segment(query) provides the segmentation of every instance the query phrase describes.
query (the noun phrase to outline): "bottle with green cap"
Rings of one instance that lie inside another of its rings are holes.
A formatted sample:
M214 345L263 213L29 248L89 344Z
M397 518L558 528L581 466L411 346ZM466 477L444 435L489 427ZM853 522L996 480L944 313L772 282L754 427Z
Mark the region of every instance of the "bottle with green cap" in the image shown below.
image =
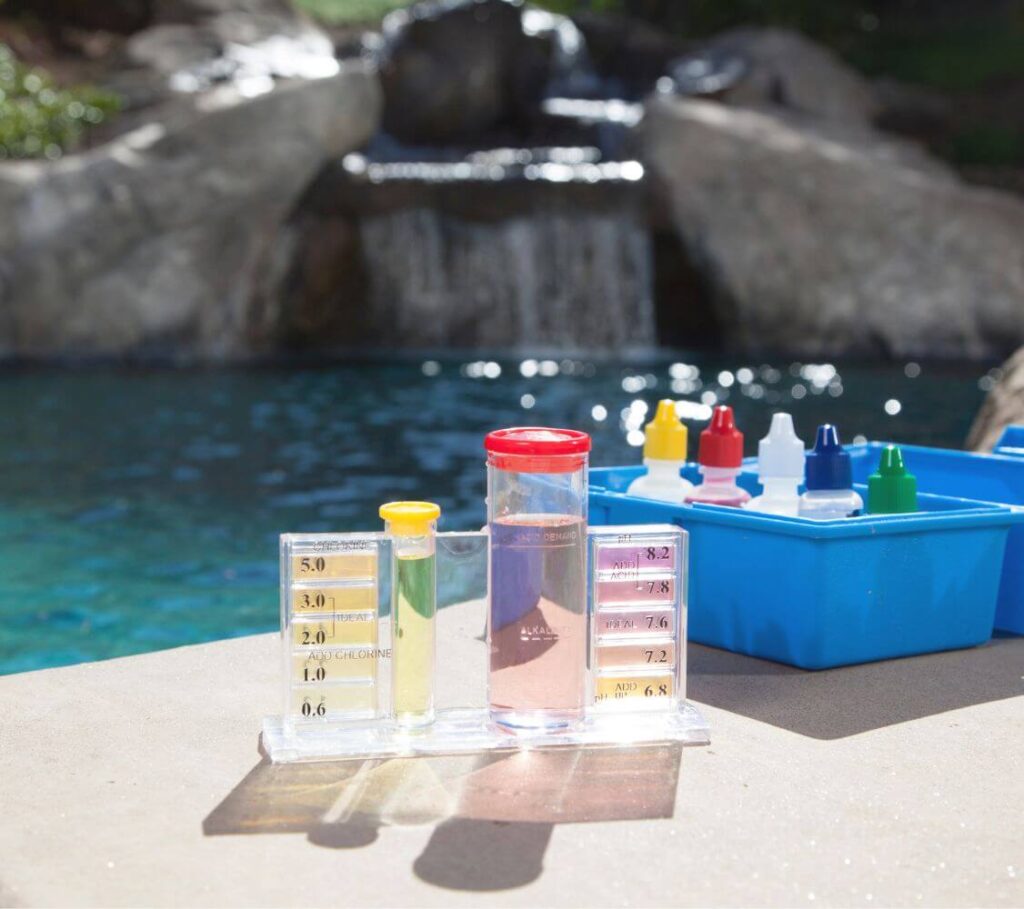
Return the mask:
M867 509L869 514L888 514L909 513L917 511L917 488L916 477L907 471L901 450L898 446L890 444L885 446L882 451L878 468L868 479L868 498Z
M644 461L648 473L631 482L626 494L677 504L682 503L693 488L692 484L681 476L680 472L686 461L687 439L687 429L677 415L674 401L666 399L659 401L654 419L645 426Z

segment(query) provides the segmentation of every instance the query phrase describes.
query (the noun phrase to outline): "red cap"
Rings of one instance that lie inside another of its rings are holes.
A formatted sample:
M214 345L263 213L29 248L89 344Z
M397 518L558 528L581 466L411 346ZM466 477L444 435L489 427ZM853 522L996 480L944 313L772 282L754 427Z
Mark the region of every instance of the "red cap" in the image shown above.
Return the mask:
M733 411L729 406L721 405L714 409L709 427L703 430L700 436L698 461L702 465L712 467L738 467L742 465L743 449L743 435L735 426Z
M591 437L582 431L541 427L518 427L493 431L486 436L484 446L488 454L488 463L501 469L535 473L562 473L574 471L582 467L591 448Z

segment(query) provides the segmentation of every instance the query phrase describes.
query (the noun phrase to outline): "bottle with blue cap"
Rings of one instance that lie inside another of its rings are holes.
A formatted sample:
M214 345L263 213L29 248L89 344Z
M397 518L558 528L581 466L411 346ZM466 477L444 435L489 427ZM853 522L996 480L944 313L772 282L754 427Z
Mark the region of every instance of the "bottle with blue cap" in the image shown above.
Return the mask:
M830 520L859 515L864 507L861 496L852 489L852 469L850 456L841 445L836 427L831 424L824 424L818 427L814 448L806 454L805 471L805 493L800 497L799 516L822 520Z
M758 475L764 492L749 501L745 506L748 510L777 515L798 516L800 499L798 489L804 477L805 463L805 451L803 442L796 436L791 415L779 412L773 415L768 435L760 440L758 450Z

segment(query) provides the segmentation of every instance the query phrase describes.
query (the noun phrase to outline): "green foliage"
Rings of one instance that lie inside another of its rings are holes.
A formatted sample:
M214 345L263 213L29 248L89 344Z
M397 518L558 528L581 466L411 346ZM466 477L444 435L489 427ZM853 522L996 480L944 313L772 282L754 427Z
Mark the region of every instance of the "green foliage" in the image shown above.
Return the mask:
M342 25L349 23L369 23L378 21L391 11L411 5L412 0L296 0L296 5L315 17L327 23Z
M978 125L964 128L953 135L940 149L943 155L959 165L1008 166L1019 166L1024 163L1024 129L1015 123L1010 125L994 124Z
M941 23L933 28L923 24L914 30L902 23L881 31L873 42L863 42L848 54L851 62L870 73L880 73L909 82L927 85L942 91L976 91L1004 79L1024 77L1024 20L1000 15L954 24Z
M45 158L53 160L76 147L87 130L105 120L120 108L119 98L109 93L87 86L59 88L46 72L28 67L18 61L10 49L0 42L0 159Z

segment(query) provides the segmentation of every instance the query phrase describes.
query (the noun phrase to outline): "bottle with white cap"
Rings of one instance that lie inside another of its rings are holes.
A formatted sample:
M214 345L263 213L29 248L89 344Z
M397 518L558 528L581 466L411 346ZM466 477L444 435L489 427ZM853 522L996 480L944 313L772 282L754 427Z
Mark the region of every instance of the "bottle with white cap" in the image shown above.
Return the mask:
M760 440L758 451L758 475L764 492L744 505L748 510L778 515L797 516L799 512L799 495L798 488L803 479L805 467L805 446L795 433L791 414L779 412L773 415L768 435Z
M627 489L627 494L676 504L682 503L693 488L692 484L681 476L680 472L686 463L687 429L677 415L674 402L669 398L659 401L654 419L645 426L644 463L647 468L647 473L633 481Z

